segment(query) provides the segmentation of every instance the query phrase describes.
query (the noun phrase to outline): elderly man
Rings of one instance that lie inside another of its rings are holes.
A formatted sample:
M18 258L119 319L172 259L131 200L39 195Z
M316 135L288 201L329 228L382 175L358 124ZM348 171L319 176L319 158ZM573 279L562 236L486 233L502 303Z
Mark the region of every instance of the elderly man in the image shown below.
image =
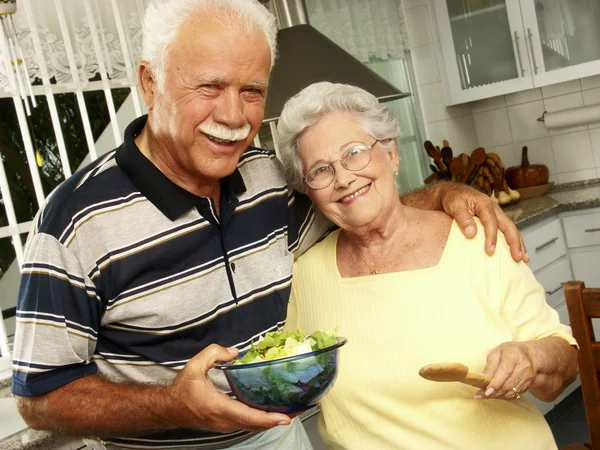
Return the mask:
M294 251L302 251L321 235L327 225L314 215L308 199L288 191L280 165L271 153L250 146L261 125L270 70L275 58L275 25L272 16L255 0L155 0L149 5L144 22L144 59L138 69L139 84L149 115L136 120L126 129L124 144L65 181L50 197L38 215L28 241L18 306L13 388L21 414L32 428L96 437L94 448L310 448L301 426L287 416L250 409L219 390L219 380L208 374L213 362L231 360L254 339L285 324ZM477 213L487 225L488 251L492 251L497 222L490 200L474 191L449 184L436 186L404 200L430 208L442 207L460 219L463 229L474 226L470 213ZM516 257L524 249L514 226L500 216Z

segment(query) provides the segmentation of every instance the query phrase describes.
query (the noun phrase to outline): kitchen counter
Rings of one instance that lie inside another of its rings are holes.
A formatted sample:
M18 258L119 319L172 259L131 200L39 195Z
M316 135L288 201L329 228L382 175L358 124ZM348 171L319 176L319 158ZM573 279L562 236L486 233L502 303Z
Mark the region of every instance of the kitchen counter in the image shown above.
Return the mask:
M600 207L600 179L564 184L555 186L546 195L525 200L513 205L507 206L504 210L515 223L520 230L562 212Z

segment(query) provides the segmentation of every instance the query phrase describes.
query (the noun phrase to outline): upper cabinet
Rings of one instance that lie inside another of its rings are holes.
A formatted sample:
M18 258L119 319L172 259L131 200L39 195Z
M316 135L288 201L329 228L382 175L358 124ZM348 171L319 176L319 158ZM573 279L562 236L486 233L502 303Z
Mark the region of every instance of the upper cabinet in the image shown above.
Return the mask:
M434 5L444 66L446 98L448 105L462 103L584 77L600 73L600 0L432 0Z

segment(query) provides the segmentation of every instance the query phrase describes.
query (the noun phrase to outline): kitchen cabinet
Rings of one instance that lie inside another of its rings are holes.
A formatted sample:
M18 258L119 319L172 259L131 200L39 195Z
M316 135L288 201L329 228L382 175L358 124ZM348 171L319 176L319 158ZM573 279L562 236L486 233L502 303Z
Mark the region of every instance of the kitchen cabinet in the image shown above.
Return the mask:
M444 90L447 104L452 105L505 94L584 77L600 73L600 5L590 0L432 0L439 34L440 51L444 77Z
M565 235L561 221L557 216L542 222L521 230L522 235L530 256L529 266L534 273L539 283L543 286L548 304L557 311L560 322L568 325L570 323L562 283L573 279ZM575 382L568 386L564 392L553 402L544 402L535 398L529 392L524 395L544 414L548 413L570 393L580 385L579 377Z
M584 282L587 287L600 288L600 208L591 209L568 213L564 213L561 217L564 225L567 244L569 248L570 259L573 270L574 280L579 280ZM593 326L596 339L600 340L600 319L592 319Z

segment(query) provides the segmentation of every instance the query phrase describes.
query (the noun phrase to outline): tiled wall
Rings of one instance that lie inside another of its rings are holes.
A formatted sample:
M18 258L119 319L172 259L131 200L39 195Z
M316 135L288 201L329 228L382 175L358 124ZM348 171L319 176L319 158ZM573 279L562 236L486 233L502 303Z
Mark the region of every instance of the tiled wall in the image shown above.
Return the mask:
M404 0L412 48L411 52L415 69L421 107L423 112L426 138L439 145L443 139L448 139L455 153L470 152L479 146L499 154L506 166L516 165L520 163L521 148L525 145L529 148L529 159L531 163L542 163L549 167L552 182L567 182L595 178L600 178L600 123L557 130L548 131L542 122L536 120L546 111L553 111L600 103L600 75L456 106L446 107L444 101L440 73L442 69L437 63L434 44L434 34L436 30L432 28L427 0Z

